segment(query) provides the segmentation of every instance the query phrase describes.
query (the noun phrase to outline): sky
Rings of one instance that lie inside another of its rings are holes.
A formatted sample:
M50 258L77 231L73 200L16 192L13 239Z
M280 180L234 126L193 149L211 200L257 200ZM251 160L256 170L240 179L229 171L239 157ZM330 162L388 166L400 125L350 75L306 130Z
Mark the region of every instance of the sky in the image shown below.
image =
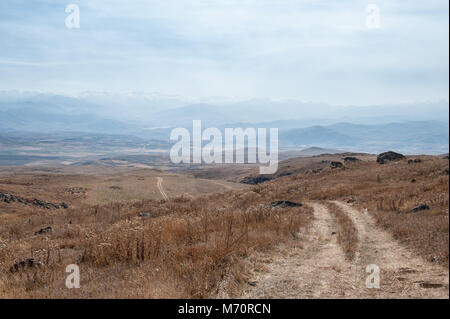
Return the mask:
M11 90L53 92L76 94L86 91L119 92L155 92L193 98L216 96L220 97L290 99L338 104L367 105L449 100L449 2L445 0L412 0L408 1L382 0L359 1L353 0L326 1L318 0L103 0L1 0L0 5L0 90ZM80 28L67 28L65 8L73 2L80 9ZM379 25L367 24L369 4L375 4L379 10Z

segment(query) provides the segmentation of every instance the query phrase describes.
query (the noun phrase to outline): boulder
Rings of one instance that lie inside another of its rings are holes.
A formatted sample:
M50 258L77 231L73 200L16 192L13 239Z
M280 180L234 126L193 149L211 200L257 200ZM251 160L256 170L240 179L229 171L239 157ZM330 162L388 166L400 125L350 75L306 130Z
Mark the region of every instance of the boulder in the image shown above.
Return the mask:
M355 162L362 161L355 157L345 157L343 158L344 162L348 163L346 162Z
M266 176L262 176L261 175L257 176L248 176L242 179L241 182L242 183L244 184L255 185L266 182L271 180L272 178Z
M294 202L286 200L281 200L277 201L274 201L266 205L267 209L269 207L275 208L274 207L286 208L291 207L300 207L303 205L300 203Z
M144 218L154 218L157 216L152 212L141 212L143 213L139 213L139 217Z
M330 163L330 167L334 169L338 168L342 168L343 166L344 165L340 162L333 161Z
M429 210L431 208L426 204L422 203L420 204L416 207L410 210L409 213L415 213L419 211L425 210Z
M390 151L379 154L377 157L377 163L382 164L384 164L391 161L399 161L405 159L405 156L399 153L393 152L394 151Z
M423 162L422 161L421 159L410 159L409 161L408 159L408 164L419 163Z
M34 258L28 258L28 259L21 261L17 262L11 267L10 268L10 272L13 273L18 272L22 270L26 270L28 268L33 268L42 266L42 263L33 259Z
M40 235L48 233L53 233L54 231L52 227L50 226L48 227L46 227L41 229L36 232L35 231L35 235Z

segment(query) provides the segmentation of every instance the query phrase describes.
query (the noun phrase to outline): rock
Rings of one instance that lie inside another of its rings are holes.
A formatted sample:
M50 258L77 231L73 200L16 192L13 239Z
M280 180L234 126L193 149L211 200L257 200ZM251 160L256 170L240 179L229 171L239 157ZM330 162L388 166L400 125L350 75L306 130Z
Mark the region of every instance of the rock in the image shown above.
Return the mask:
M416 181L416 179L412 179L411 182L411 183L415 183Z
M19 200L13 195L5 193L0 193L0 201L7 203L15 202Z
M54 231L52 227L50 225L49 227L43 228L36 232L35 231L35 235L39 235L49 233L53 233Z
M68 205L64 203L57 204L49 203L43 201L38 199L28 200L14 196L15 195L4 193L0 193L0 201L8 203L16 202L27 205L31 205L46 209L58 209L62 208L67 209Z
M447 175L448 177L449 174L449 170L448 169L444 169L442 172L443 175Z
M344 165L340 162L337 162L333 161L330 163L330 167L334 169L338 168L342 168L343 166Z
M119 190L123 189L119 186L118 186L112 185L114 186L109 187L110 189L115 190Z
M35 206L46 209L62 209L60 208L67 209L68 207L68 205L64 203L56 204L45 202L41 200L37 199L33 199L30 203Z
M41 265L43 264L38 261L36 261L32 258L25 259L27 260L17 262L11 267L10 268L10 272L13 273L18 272L22 270L24 270L28 268L33 268L43 266Z
M437 262L441 259L440 258L439 256L435 256L431 258L431 262Z
M359 158L353 157L346 157L342 159L345 161L343 162L357 162L362 160L357 159Z
M266 176L261 176L261 175L259 176L248 176L242 179L241 182L242 183L244 184L255 185L269 181L273 179Z
M273 207L271 208L278 207L282 208L295 207L300 207L303 205L300 203L284 200L279 200L281 201L274 201L269 204L266 205L266 207Z
M399 153L393 152L394 151L390 151L379 154L377 157L377 163L382 164L384 164L391 161L397 161L405 159L405 156Z
M408 159L408 164L419 163L423 162L422 161L421 159L413 159L415 160L411 159L409 161Z
M422 203L420 204L416 207L410 210L409 213L413 213L424 210L428 210L431 208L426 204Z
M157 216L152 212L142 212L144 213L139 213L139 217L144 218L154 218Z

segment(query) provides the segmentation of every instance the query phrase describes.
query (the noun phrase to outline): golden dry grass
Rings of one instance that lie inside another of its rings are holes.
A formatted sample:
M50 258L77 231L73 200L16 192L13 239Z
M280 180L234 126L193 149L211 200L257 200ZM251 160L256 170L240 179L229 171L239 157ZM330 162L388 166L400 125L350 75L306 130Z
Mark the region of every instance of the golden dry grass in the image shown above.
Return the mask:
M17 204L0 204L0 298L131 298L203 298L219 296L238 296L241 285L247 281L247 258L255 251L269 251L281 242L298 241L298 230L309 226L313 218L311 209L307 207L279 209L267 208L266 204L274 200L289 200L305 202L309 200L349 200L361 209L367 208L376 219L379 226L391 232L396 239L428 260L448 266L449 224L448 220L449 178L442 171L448 168L448 160L424 155L422 162L409 165L405 161L380 165L373 161L348 164L342 169L324 169L319 174L307 170L247 189L199 196L179 196L168 201L148 200L120 201L97 205L82 205L66 210L44 210ZM341 241L348 258L352 258L355 233L340 213L333 208L338 220L342 219ZM82 289L69 290L65 286L65 267L71 263L80 264ZM13 274L8 271L15 262L31 257L43 263L42 267ZM428 204L431 210L408 214L409 210L422 202ZM52 234L34 236L35 230L51 225L56 231ZM140 218L138 213L152 211L157 218ZM13 185L18 189L24 185ZM5 184L1 188L11 187Z
M253 251L264 251L284 241L295 240L300 226L306 227L312 220L311 210L305 207L274 210L264 206L272 199L279 199L277 192L265 197L253 191L231 191L226 193L196 197L179 196L171 201L141 201L130 204L114 203L82 209L71 209L64 211L42 211L31 209L20 214L2 216L4 221L9 220L0 226L3 246L0 255L1 297L83 297L137 297L170 298L174 297L195 298L211 297L221 293L233 296L239 292L238 286L246 281L244 259ZM76 291L64 288L66 265L75 263L81 267L82 289ZM8 270L16 261L32 257L43 263L43 267L12 274ZM52 226L55 230L54 234L35 236L34 231L44 226ZM139 212L153 212L157 218L138 218Z
M326 204L329 211L336 220L337 222L337 239L339 244L342 248L346 257L350 261L354 259L356 251L358 247L358 232L356 227L350 217L339 207L333 203L327 202Z

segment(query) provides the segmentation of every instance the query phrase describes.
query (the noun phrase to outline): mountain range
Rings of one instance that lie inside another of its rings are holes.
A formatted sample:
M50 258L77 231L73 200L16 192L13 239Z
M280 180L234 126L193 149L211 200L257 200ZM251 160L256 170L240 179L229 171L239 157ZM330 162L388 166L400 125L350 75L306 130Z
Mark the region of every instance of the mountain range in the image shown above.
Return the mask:
M382 151L388 149L395 149L407 152L434 153L448 153L449 141L449 125L448 120L449 106L447 101L398 105L366 106L333 106L322 103L312 103L286 100L282 101L264 100L230 101L221 101L214 105L211 101L184 101L177 97L137 95L115 95L88 93L75 97L53 94L9 92L0 92L0 143L7 133L22 132L35 132L53 134L64 132L79 132L97 134L133 135L145 139L168 141L173 127L183 127L191 129L193 120L202 120L202 128L217 127L222 130L227 127L240 127L269 128L274 127L279 128L280 148L294 148L314 146L349 149L363 151Z

